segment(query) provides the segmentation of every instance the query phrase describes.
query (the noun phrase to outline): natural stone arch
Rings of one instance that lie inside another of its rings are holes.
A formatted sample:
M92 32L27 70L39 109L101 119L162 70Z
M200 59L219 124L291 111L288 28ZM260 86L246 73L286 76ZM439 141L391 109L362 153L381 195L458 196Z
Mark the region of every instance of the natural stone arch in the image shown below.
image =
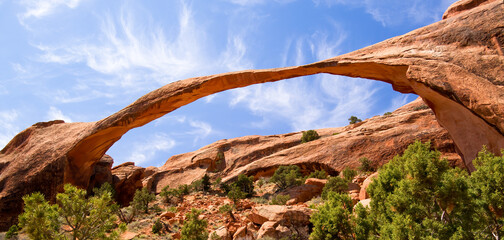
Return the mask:
M470 10L455 14L445 20L357 51L315 63L301 66L261 70L250 70L192 78L172 83L147 94L122 110L100 121L87 123L68 123L56 122L37 124L18 134L0 153L0 230L10 225L21 209L21 195L39 190L52 198L63 183L70 183L87 188L94 165L116 141L130 129L139 127L197 99L225 90L302 76L324 73L383 81L391 84L395 90L404 93L414 93L422 97L434 112L439 123L449 131L467 168L473 171L472 160L484 144L491 151L498 154L504 146L504 60L502 53L504 38L504 6L502 1L477 1L487 3Z
M497 153L504 147L504 92L504 59L499 54L499 43L504 41L504 31L499 23L504 22L503 2L495 1L467 12L409 33L351 53L319 62L302 66L261 70L251 70L192 78L169 84L142 97L124 109L96 123L93 132L79 142L67 155L71 164L69 170L75 169L79 173L90 159L98 160L112 144L130 129L141 126L197 99L225 90L296 77L322 73L378 80L392 84L394 90L404 93L414 93L422 97L433 110L440 124L449 131L468 169L473 170L472 161L484 144L491 151Z

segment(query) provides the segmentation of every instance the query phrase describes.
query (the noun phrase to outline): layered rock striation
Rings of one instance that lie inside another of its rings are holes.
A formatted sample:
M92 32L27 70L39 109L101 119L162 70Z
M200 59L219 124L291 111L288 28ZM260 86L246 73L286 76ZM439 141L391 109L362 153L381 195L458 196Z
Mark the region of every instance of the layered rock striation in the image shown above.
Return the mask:
M305 174L318 170L324 170L334 176L346 167L357 168L360 164L359 159L364 157L369 159L376 166L382 165L395 156L402 153L414 140L431 141L433 147L441 152L443 157L447 158L454 166L464 167L463 161L456 152L456 148L447 131L439 125L433 113L420 98L389 114L374 117L357 124L352 124L345 127L321 129L316 130L322 138L306 143L301 143L302 132L267 136L248 136L218 141L193 152L173 156L156 172L152 175L149 187L152 191L159 192L166 186L173 187L183 184L189 184L193 181L202 178L204 174L222 178L224 182L233 180L240 174L252 175L256 177L270 177L279 166L286 165L298 165Z

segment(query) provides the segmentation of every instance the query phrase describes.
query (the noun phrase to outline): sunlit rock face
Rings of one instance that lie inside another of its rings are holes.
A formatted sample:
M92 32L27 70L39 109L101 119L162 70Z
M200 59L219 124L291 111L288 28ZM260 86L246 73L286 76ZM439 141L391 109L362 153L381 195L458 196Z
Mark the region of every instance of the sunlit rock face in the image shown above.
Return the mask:
M85 123L73 123L53 122L36 124L17 135L0 153L0 230L5 230L15 221L22 208L22 195L39 190L52 200L64 182L87 188L95 166L109 148L129 130L143 125L197 99L222 91L256 84L321 73L325 73L372 79L390 83L397 92L418 94L434 112L437 120L449 133L455 144L457 150L468 169L473 170L472 160L484 144L491 151L498 154L504 146L504 58L502 53L504 44L504 3L500 1L464 0L452 6L445 15L446 19L411 32L347 54L308 65L262 70L250 70L192 78L172 83L147 94L120 111L100 121Z
M331 175L336 175L346 167L357 168L360 164L359 159L365 157L372 161L374 165L380 166L398 154L402 154L406 147L417 140L424 142L430 141L433 147L442 153L442 157L446 158L455 166L464 167L463 161L456 152L455 146L447 131L438 124L432 110L428 108L420 98L389 114L381 116L376 116L359 123L337 128L316 129L321 138L310 142L301 143L302 132L267 136L248 136L221 140L191 152L173 156L155 173L150 177L147 186L151 190L159 193L165 186L174 187L183 184L189 184L196 179L201 179L205 173L213 177L221 177L224 182L232 180L241 174L258 177L270 177L279 166L286 165L298 165L305 174L318 170L324 170Z

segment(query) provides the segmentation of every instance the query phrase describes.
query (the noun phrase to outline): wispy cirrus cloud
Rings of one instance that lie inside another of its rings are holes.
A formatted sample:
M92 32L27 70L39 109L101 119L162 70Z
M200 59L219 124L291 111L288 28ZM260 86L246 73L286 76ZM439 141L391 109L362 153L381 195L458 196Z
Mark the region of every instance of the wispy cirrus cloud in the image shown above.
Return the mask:
M262 116L263 121L252 124L258 127L267 127L268 123L280 120L288 122L293 130L302 130L345 125L349 115L367 115L373 106L373 95L376 91L373 86L373 82L361 79L353 79L329 75L319 75L254 86L231 91L233 96L230 106L245 106L256 115ZM282 60L284 65L293 64L298 65L339 55L341 45L346 37L344 30L334 23L334 31L332 36L326 32L318 31L311 35L289 40L286 45L285 55Z
M270 0L227 0L228 2L239 5L244 6L258 5L259 4L269 3L272 1ZM296 1L297 0L274 0L274 2L284 4Z
M66 90L62 89L58 89L45 95L48 99L49 98L53 99L56 103L77 103L86 101L101 97L108 98L113 98L116 94L108 93L104 92L93 89L88 86L84 85L78 85L73 89L83 93L78 95L70 93Z
M431 23L440 20L443 13L449 5L457 0L411 0L407 1L399 0L312 0L316 5L325 4L323 5L331 6L341 4L352 6L365 8L366 12L372 16L375 20L379 22L384 26L395 25L399 25L406 21L413 21L420 24Z
M0 147L2 147L6 145L20 130L18 126L16 126L16 123L18 119L19 115L18 111L14 109L9 110L1 111L0 112L0 125L2 126L0 129Z
M182 134L186 136L190 136L194 139L192 144L196 144L197 142L206 138L212 134L216 133L211 124L207 122L199 120L192 119L188 117L181 115L176 115L174 116L170 116L163 119L156 120L156 125L160 125L164 123L162 122L169 121L175 122L179 125L186 125L189 130L178 134Z
M63 112L59 109L53 106L51 106L46 115L46 117L48 121L57 120L63 120L68 123L73 121L71 119L71 118L63 114Z
M64 7L72 9L77 7L82 0L24 0L19 3L25 7L25 11L18 15L18 20L19 18L20 23L24 25L24 20L31 18L40 18L48 16L52 14L58 10L58 8Z
M386 110L384 111L389 112L390 112L394 111L400 107L401 107L407 104L408 102L408 96L407 94L403 94L395 97L391 99L391 103L390 107Z
M156 120L155 123L156 128L161 128L171 126L174 128L169 134L157 132L142 136L140 142L137 138L127 149L126 154L122 152L114 155L119 156L117 164L119 164L123 161L133 161L139 165L146 164L153 160L161 154L170 152L178 143L192 140L194 146L211 135L216 133L211 124L207 122L193 119L183 115L176 115ZM180 129L179 131L174 129Z
M201 139L203 139L209 136L213 131L212 126L208 123L201 121L190 120L189 123L193 130L189 132L189 134L194 135L194 143L198 142Z
M168 36L165 29L155 23L153 19L147 19L137 20L138 16L133 13L132 7L126 4L121 9L118 16L107 14L101 21L99 37L90 41L73 41L77 44L57 45L39 44L35 46L43 52L38 59L42 62L62 64L85 63L90 70L110 77L103 84L108 86L124 88L134 90L150 89L177 80L194 76L243 69L253 66L245 57L247 48L240 34L230 34L227 45L219 57L211 56L206 39L207 37L206 30L195 20L189 4L181 2L179 11L177 31L175 35ZM144 21L148 23L138 24Z
M158 152L166 152L176 146L176 141L169 137L168 135L160 133L156 133L156 134L149 136L143 141L134 143L133 150L127 160L134 162L138 165L145 164L152 160Z

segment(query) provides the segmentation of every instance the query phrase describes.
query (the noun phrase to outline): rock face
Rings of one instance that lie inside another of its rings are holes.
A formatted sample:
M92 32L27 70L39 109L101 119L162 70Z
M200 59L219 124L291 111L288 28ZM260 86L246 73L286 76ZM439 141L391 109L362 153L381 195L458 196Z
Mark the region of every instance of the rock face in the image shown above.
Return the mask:
M275 239L292 236L294 234L298 235L300 239L308 239L308 228L310 216L314 210L312 209L301 206L291 206L269 205L259 206L252 209L252 213L247 216L253 223L261 226L257 234L257 239L268 237Z
M490 3L498 0L462 0L454 3L449 7L443 15L443 19L446 19L454 16L476 7L480 5Z
M93 174L91 175L90 182L88 188L88 192L92 191L94 187L99 187L106 182L112 184L112 180L113 180L111 171L113 164L114 160L110 156L105 154L98 162L95 166Z
M373 180L375 178L378 176L378 172L375 172L366 178L363 183L359 193L359 200L364 200L369 198L367 191L366 191L369 185Z
M143 187L142 180L144 178L144 174L145 168L135 166L133 162L127 162L113 168L112 171L113 178L112 185L115 189L116 193L116 199L119 204L123 206L128 206L133 199L134 194L137 189L141 189Z
M438 124L432 111L426 107L421 98L400 108L389 115L370 118L360 123L339 128L317 129L320 139L306 143L300 144L302 132L281 135L265 136L249 136L226 140L221 140L193 152L177 155L169 159L159 172L154 174L151 190L159 193L164 186L174 187L180 184L189 184L195 179L201 178L205 173L222 177L224 182L232 180L240 174L253 175L257 178L271 176L278 166L296 164L307 173L316 170L323 169L334 176L346 167L356 168L360 165L359 158L366 157L380 166L405 150L407 146L417 140L426 141L430 140L435 148L441 151L443 157L447 158L453 165L464 166L447 131ZM207 162L213 162L220 161L225 167L221 170L210 169L209 164L196 164L201 156L205 156ZM316 187L303 186L296 190L299 194L303 193L316 192ZM218 151L221 158L217 159Z
M307 178L304 184L285 190L277 194L285 195L289 195L291 199L287 201L287 205L291 205L308 201L314 197L321 194L324 187L328 180L326 179Z
M447 129L468 169L473 170L472 160L484 144L492 152L499 154L504 145L504 58L501 53L504 42L504 29L501 24L504 20L504 2L471 0L456 14L447 14L447 19L351 53L307 65L263 70L250 70L192 78L172 83L149 93L115 114L96 122L82 123L64 123L60 121L36 124L17 135L0 153L0 230L5 230L14 222L22 207L21 195L39 190L52 200L64 182L87 188L95 166L109 148L129 130L143 125L197 99L225 90L301 76L324 73L377 80L390 83L397 92L418 94L434 112L439 123ZM487 4L472 4L483 1Z

